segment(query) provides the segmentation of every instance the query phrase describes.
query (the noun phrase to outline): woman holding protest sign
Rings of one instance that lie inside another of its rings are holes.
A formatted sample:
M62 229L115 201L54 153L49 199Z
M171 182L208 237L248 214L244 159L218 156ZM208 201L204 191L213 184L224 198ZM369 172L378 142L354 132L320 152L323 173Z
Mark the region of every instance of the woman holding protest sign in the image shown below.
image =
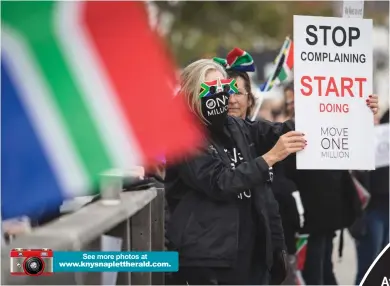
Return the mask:
M278 167L282 162L275 165L274 170L274 182L272 187L279 202L284 227L287 245L291 245L289 253L294 254L294 233L299 230L299 218L294 200L290 193L296 190L295 183L299 185L303 198L303 203L307 210L305 214L306 220L303 232L312 234L309 240L307 263L303 274L308 284L315 285L327 284L332 285L337 284L333 271L333 267L331 259L333 247L333 239L335 235L335 230L350 226L359 213L360 209L353 184L347 171L324 171L317 170L296 171L294 159L287 162L287 176L295 181L293 182L283 176L283 167ZM251 85L246 71L253 71L250 64L233 55L234 50L228 55L227 60L215 59L226 68L229 76L237 79L239 93L229 98L229 114L243 118L247 118L254 103L254 99L250 89ZM285 87L285 111L288 119L294 119L294 86L292 82ZM367 106L376 114L378 107L378 98L375 94L367 98ZM295 284L290 278L286 283ZM339 251L342 252L342 236ZM235 58L236 64L230 61Z
M183 72L180 93L190 108L203 124L206 136L203 148L195 155L174 166L168 166L165 181L166 196L171 214L167 230L167 237L169 241L168 249L179 251L180 268L178 273L174 273L172 283L185 284L269 284L269 269L273 278L278 277L281 284L286 274L285 246L283 232L277 205L270 187L272 176L269 170L273 165L305 147L305 141L302 133L294 131L282 135L287 128L283 124L267 125L261 123L251 124L241 119L228 116L228 97L238 92L235 80L227 78L224 68L211 60L199 60L186 67ZM266 141L264 133L269 137ZM262 152L267 148L269 152Z
M295 274L293 270L295 266L296 238L295 234L299 231L300 226L299 215L293 195L291 194L297 190L295 184L284 175L284 170L281 161L273 166L273 170L274 178L272 184L272 188L275 197L279 205L279 211L281 216L290 267L289 268L289 274L283 284L287 285L291 285L295 284ZM227 59L217 58L213 59L223 66L226 70L229 77L233 78L237 81L238 93L229 97L228 114L232 116L238 117L251 122L251 118L255 103L255 98L252 92L251 81L248 72L254 72L255 68L252 57L248 53L236 48L228 53ZM271 124L271 122L259 118L258 121ZM263 151L265 154L268 150L264 149ZM269 281L272 283L275 281Z

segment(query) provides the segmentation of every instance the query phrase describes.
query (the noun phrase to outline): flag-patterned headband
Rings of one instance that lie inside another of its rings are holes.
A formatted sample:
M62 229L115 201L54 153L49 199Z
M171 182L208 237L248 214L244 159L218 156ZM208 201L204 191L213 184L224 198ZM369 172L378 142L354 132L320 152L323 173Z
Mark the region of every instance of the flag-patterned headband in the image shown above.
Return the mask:
M202 83L201 85L200 98L211 96L217 93L224 92L228 94L238 93L238 89L237 84L235 79L218 79L216 80Z
M255 68L253 59L250 54L238 48L234 48L233 50L229 52L226 59L220 58L216 58L218 57L213 58L214 61L220 64L227 70L232 70L246 72L254 72Z

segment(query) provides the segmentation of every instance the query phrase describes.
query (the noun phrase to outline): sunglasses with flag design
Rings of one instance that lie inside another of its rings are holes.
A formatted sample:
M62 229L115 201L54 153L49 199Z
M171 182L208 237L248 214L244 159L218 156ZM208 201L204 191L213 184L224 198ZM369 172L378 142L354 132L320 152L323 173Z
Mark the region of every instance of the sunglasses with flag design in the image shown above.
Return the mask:
M230 95L236 93L238 93L238 88L236 80L231 78L232 79L219 79L219 78L216 80L202 83L201 86L200 95L199 93L200 98L202 98L214 95L218 93L224 92Z

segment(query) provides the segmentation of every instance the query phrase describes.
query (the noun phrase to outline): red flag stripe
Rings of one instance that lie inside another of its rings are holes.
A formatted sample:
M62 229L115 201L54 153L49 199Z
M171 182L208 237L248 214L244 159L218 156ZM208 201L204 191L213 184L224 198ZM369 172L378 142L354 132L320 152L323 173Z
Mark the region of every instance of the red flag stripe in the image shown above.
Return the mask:
M289 52L288 53L286 64L289 68L291 70L293 69L294 59L294 47L292 39L290 42Z
M106 71L115 90L128 122L132 129L147 160L153 159L162 153L168 154L182 152L196 144L199 134L188 114L182 101L178 100L172 101L174 76L174 67L167 56L161 41L149 26L148 19L144 3L140 2L100 2L86 1L83 22L90 35L102 64Z

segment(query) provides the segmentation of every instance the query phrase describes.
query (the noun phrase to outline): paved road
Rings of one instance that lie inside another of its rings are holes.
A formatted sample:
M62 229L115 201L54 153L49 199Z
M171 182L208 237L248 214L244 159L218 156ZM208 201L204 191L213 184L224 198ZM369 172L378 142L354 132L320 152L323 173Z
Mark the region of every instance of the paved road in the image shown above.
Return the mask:
M339 232L334 241L334 253L333 253L334 271L339 285L354 285L357 264L356 259L356 255L355 246L354 242L348 232L349 231L344 231L344 245L343 256L341 261L339 261L338 254L339 236Z

